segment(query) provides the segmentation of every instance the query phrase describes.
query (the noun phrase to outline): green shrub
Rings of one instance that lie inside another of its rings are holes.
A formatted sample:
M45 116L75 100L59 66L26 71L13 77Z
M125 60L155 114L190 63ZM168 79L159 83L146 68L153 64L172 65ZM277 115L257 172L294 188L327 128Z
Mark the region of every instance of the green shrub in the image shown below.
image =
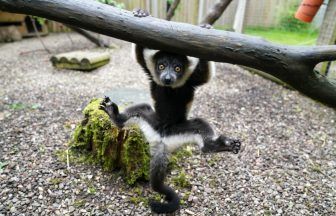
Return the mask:
M113 6L119 8L124 9L122 8L126 8L125 7L124 3L118 3L117 1L113 0L98 0L99 2Z
M311 25L308 23L306 23L295 18L295 14L298 8L298 4L296 3L294 4L292 4L287 10L283 11L280 17L280 28L284 30L291 31L298 31L307 30L311 28Z

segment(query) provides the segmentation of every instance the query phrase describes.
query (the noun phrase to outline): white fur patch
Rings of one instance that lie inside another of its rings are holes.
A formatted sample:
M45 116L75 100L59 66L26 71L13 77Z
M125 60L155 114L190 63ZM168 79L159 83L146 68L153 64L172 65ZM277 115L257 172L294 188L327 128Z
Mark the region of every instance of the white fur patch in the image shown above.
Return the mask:
M191 143L192 144L197 144L201 149L204 145L203 138L198 134L176 134L178 135L174 135L165 137L162 138L163 143L164 143L167 150L170 153L174 152L176 150L181 147L185 144Z
M156 73L155 72L155 65L154 60L153 58L156 53L160 51L161 50L156 50L145 48L144 47L143 53L144 57L147 67L153 78L153 79L156 83L157 84L163 86L163 84L161 84L160 79Z
M125 122L125 125L128 126L135 124L138 125L141 130L146 138L146 139L150 144L151 145L157 143L161 141L161 136L153 129L149 123L141 118L137 117L133 117L135 118L130 118L129 120Z
M125 122L125 126L135 125L134 124L138 125L140 129L143 133L146 139L149 143L150 145L150 149L151 153L155 152L156 149L162 148L162 146L157 146L163 143L166 150L170 153L174 152L176 150L181 147L185 144L191 143L192 144L197 144L201 149L204 145L203 138L198 134L187 133L183 134L179 134L163 137L152 128L150 124L146 121L141 118L138 117L132 118Z
M194 57L187 56L188 62L189 60L189 65L187 69L188 72L189 70L189 73L192 73L195 69L198 63L199 63L199 59Z
M188 62L189 64L185 71L184 75L180 80L176 80L178 81L172 85L172 88L177 88L183 86L189 78L194 71L196 67L199 62L199 59L194 57L187 56Z

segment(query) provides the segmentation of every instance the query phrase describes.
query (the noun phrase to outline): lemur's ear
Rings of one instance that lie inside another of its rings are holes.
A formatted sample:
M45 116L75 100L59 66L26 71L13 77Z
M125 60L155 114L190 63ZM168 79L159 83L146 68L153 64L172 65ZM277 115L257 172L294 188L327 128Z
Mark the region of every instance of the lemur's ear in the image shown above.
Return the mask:
M196 67L199 62L199 59L194 57L187 56L188 61L188 65L186 69L186 73L189 74L193 73Z
M152 58L158 51L159 53L159 50L155 50L146 48L143 48L143 53L144 51L143 55L145 60L147 59L145 58ZM137 60L136 45L135 43L131 43L131 57L135 60Z
M158 84L160 83L159 79L156 73L155 72L155 66L154 55L160 51L158 50L156 50L145 48L143 50L143 56L147 67L155 82Z

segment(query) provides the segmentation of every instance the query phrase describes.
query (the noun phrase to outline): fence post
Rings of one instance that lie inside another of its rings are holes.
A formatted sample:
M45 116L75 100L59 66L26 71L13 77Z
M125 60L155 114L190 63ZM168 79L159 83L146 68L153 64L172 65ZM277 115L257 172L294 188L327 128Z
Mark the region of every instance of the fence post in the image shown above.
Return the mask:
M202 20L204 15L203 16L204 8L204 0L199 0L198 16L198 23L201 23Z
M235 16L233 28L235 31L236 32L241 33L243 32L244 22L246 7L246 0L239 0Z

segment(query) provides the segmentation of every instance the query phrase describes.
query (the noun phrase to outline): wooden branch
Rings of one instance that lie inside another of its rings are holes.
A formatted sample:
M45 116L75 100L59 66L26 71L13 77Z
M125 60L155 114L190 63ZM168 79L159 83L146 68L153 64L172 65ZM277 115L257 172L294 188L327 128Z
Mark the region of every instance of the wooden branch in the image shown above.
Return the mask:
M84 30L75 26L69 25L65 25L74 31L80 34L86 38L90 41L95 44L99 47L103 47L108 48L109 46L110 45L106 43L102 40L96 37L87 31Z
M30 21L31 20L35 34L45 50L46 50L46 52L50 54L51 53L49 49L47 47L43 41L36 25L36 21L35 18L34 18L31 16L29 16Z
M180 2L180 0L174 0L174 1L169 8L169 9L166 16L166 20L170 21L171 19L174 15L175 11L177 8Z
M218 20L225 10L229 5L232 1L233 0L220 0L219 2L215 4L211 10L207 15L201 22L200 24L208 24L212 25Z
M110 36L135 43L154 49L164 50L214 61L243 65L264 71L288 84L306 95L325 103L336 107L336 84L329 82L326 78L315 73L313 69L316 64L322 61L336 60L336 46L284 46L271 43L258 38L231 32L222 31L211 29L204 29L193 25L163 20L152 17L139 18L134 16L131 12L123 10L93 1L71 0L36 0L32 1L22 0L0 0L0 10L11 12L29 14L46 18Z

